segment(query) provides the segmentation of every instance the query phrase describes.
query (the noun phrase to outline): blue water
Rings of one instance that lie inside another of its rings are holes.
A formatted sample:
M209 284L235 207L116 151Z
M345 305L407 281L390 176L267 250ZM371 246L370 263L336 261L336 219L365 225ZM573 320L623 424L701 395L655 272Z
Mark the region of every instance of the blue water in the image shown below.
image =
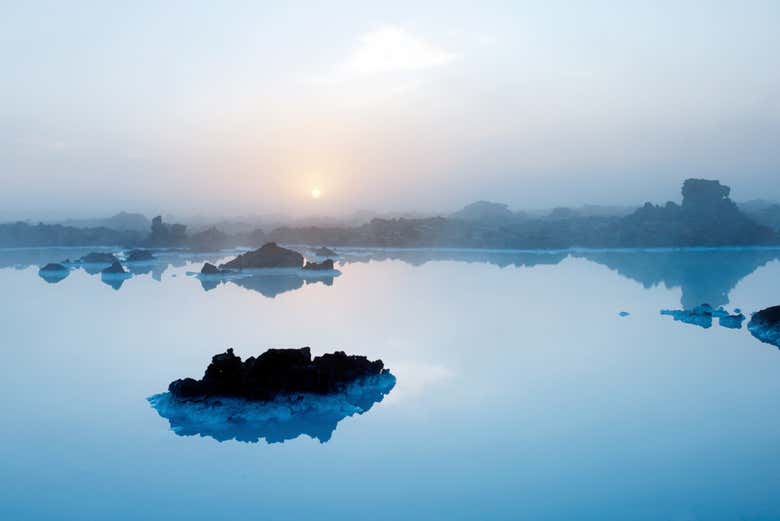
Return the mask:
M38 266L85 253L67 250L0 250L0 321L2 360L0 367L0 519L49 520L199 519L327 520L505 519L780 520L780 350L757 341L746 329L704 328L675 321L658 311L707 304L749 312L780 303L780 250L596 251L598 252L353 251L336 266L343 273L336 278L232 281L210 286L186 274L222 256L168 253L118 286L79 269L52 283L38 277ZM244 358L273 347L307 346L315 355L335 349L382 359L398 380L390 392L363 413L333 417L336 427L324 442L307 434L277 442L218 441L210 435L177 435L147 400L177 378L201 375L212 354L232 347Z

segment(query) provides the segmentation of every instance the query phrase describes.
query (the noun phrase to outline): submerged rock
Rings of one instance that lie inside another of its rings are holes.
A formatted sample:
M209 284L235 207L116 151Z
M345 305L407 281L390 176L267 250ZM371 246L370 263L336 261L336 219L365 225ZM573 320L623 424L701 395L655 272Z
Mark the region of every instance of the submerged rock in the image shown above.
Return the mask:
M191 436L196 435L213 438L220 442L231 440L256 443L263 439L268 443L280 443L305 435L324 443L329 441L339 422L344 418L365 413L389 393L395 385L395 377L386 371L381 374L360 379L347 385L338 393L325 395L308 393L289 395L280 395L269 401L257 401L231 397L179 398L169 392L153 396L147 399L161 417L167 419L173 432L180 436Z
M775 346L780 347L780 305L763 309L753 314L747 328L754 337L761 341Z
M730 314L726 309L721 306L714 308L706 303L687 310L662 310L660 314L672 316L674 320L707 328L711 327L714 318L717 318L721 327L732 329L740 329L745 318L737 308L734 314Z
M660 311L661 315L665 315L672 316L676 322L678 321L699 326L703 328L708 328L712 326L713 311L715 311L710 305L705 303L688 310L674 310L666 309Z
M381 360L370 361L364 356L347 355L340 351L312 358L308 346L297 349L270 349L257 357L250 357L244 362L230 349L213 357L201 381L190 378L179 379L171 383L168 389L171 394L179 398L192 398L216 396L238 397L254 400L270 400L279 395L287 395L299 393L328 394L342 391L346 385L359 379L388 373Z
M740 312L736 312L735 314L728 315L719 317L719 323L721 327L725 327L731 329L741 329L742 324L746 317Z
M114 275L129 274L118 261L114 261L109 267L104 269L101 273L107 275Z
M319 263L313 262L307 262L303 267L304 270L319 271L330 271L334 270L334 263L332 259L327 259Z
M302 268L304 261L303 256L298 252L278 246L276 243L268 243L256 250L247 252L238 256L234 259L220 266L220 268L235 269L268 268Z
M155 260L155 258L151 251L147 250L136 249L129 251L126 255L126 262L141 262Z
M111 253L99 252L91 252L80 259L82 263L91 264L112 264L118 261L117 257Z
M314 249L314 254L320 257L335 257L339 255L336 252L329 248L324 246L323 246L315 250Z

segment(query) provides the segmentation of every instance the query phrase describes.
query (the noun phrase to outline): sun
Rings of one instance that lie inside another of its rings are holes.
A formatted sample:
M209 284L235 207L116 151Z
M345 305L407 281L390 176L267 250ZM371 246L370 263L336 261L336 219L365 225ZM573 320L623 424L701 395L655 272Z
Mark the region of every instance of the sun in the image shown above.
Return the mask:
M314 187L311 191L311 197L314 199L318 199L320 198L322 194L320 190L321 189Z

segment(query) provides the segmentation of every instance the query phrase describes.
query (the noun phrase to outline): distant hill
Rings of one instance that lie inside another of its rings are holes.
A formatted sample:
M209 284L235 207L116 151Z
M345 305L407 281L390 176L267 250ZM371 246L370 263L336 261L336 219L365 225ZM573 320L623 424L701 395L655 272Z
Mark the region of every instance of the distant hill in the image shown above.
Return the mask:
M515 213L509 210L506 204L484 201L477 201L466 206L460 210L451 214L449 218L458 220L476 222L511 222L525 217L525 215Z
M152 222L142 214L138 213L121 212L107 218L81 219L72 219L55 223L65 226L76 228L106 228L121 231L129 231L148 232Z

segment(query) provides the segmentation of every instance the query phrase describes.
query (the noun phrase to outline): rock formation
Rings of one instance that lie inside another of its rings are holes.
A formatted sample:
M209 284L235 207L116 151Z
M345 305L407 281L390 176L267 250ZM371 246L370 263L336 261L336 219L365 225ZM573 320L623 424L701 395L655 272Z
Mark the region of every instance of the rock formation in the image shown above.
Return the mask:
M334 270L334 263L332 259L327 259L319 263L313 262L307 262L303 267L304 270L319 271L330 271Z
M303 256L299 253L279 246L275 243L267 243L260 248L240 255L234 259L220 266L221 268L226 269L279 268L302 268L304 261Z
M761 341L775 346L780 347L780 305L763 309L753 314L747 328L753 336Z
M210 263L206 262L203 266L200 272L201 275L215 276L230 273L228 270L223 270L218 268L214 265Z
M169 392L179 398L191 398L215 396L237 397L255 400L270 400L277 396L301 393L328 394L341 391L348 384L366 377L387 373L381 360L370 361L364 356L347 355L340 351L312 358L308 346L298 349L270 349L257 357L250 357L244 362L229 349L225 353L214 355L201 380L190 378L176 380L169 385Z
M65 272L69 270L63 265L58 263L49 263L38 270L41 272Z

